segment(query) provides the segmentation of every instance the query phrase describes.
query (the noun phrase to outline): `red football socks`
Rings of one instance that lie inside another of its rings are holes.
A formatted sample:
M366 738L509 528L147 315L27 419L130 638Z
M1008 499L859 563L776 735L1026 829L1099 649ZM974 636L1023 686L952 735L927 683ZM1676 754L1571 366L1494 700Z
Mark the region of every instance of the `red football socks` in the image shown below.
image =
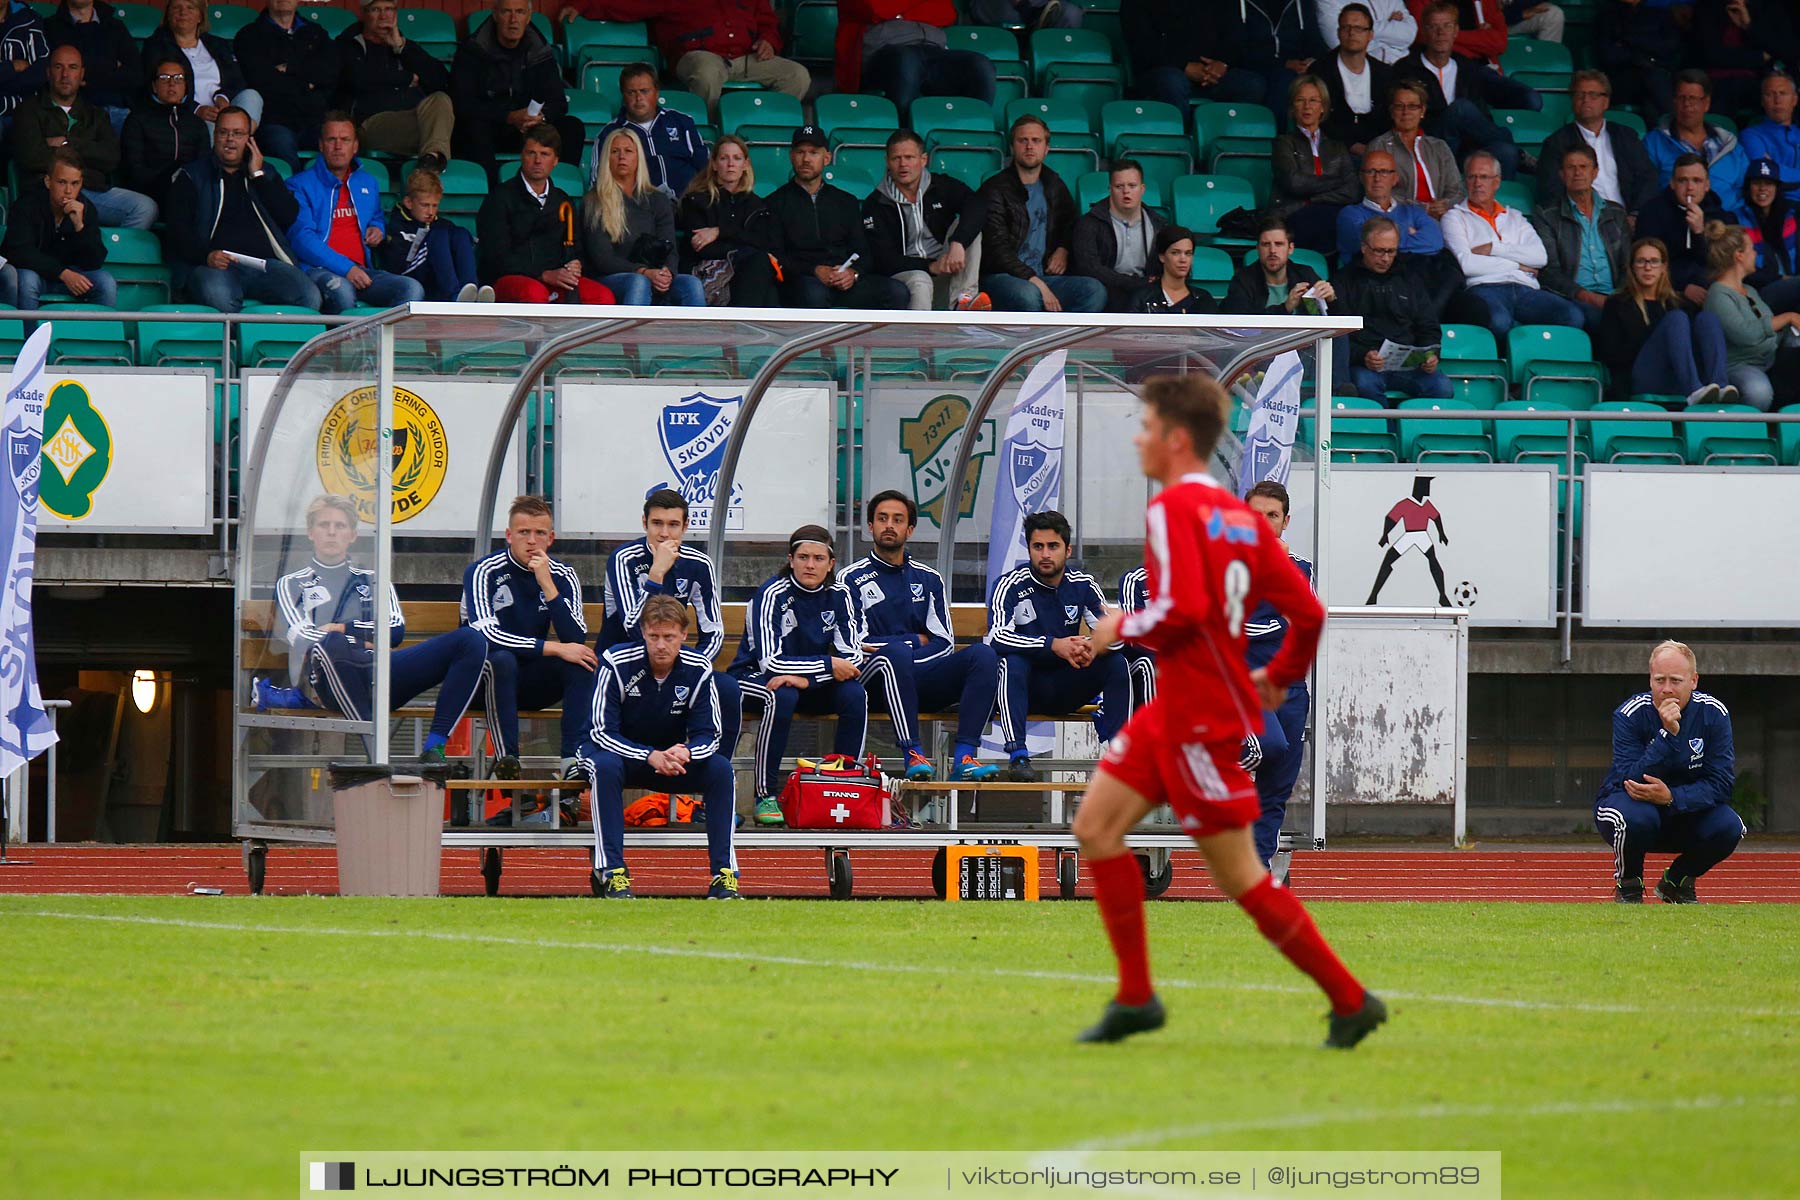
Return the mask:
M1143 877L1133 855L1127 853L1104 859L1088 859L1087 864L1094 881L1096 901L1118 963L1119 987L1115 999L1120 1004L1133 1006L1146 1005L1152 997L1144 918L1145 887Z
M1357 1012L1364 1002L1365 989L1349 972L1323 938L1301 902L1291 891L1276 884L1272 876L1265 876L1262 881L1238 898L1238 902L1253 919L1263 936L1320 986L1330 999L1334 1013L1341 1016Z

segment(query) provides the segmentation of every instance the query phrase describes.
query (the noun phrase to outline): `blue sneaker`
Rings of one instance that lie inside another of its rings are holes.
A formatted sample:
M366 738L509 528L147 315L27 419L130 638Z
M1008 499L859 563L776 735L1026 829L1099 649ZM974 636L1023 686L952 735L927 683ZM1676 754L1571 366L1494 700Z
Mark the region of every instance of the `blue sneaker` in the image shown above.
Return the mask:
M985 782L998 776L1000 769L999 764L979 761L974 755L966 754L954 765L949 778L954 781Z
M935 774L933 764L917 749L907 750L905 768L905 778L912 781L931 780Z
M279 709L311 708L315 707L299 688L277 686L268 677L254 677L253 682L253 707L258 712Z

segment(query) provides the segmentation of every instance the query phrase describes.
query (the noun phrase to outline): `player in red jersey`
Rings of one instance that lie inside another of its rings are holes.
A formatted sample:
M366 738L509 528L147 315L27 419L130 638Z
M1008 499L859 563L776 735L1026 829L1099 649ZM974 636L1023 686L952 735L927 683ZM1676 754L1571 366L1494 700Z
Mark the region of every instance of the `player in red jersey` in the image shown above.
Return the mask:
M1252 917L1263 935L1325 991L1332 1004L1326 1046L1349 1048L1386 1019L1386 1007L1345 969L1297 898L1273 880L1255 853L1251 829L1261 810L1254 781L1239 765L1240 744L1306 672L1322 630L1325 611L1265 520L1205 473L1229 412L1224 389L1210 378L1163 376L1144 385L1142 427L1135 439L1143 471L1164 486L1146 510L1149 603L1137 614L1109 613L1091 633L1098 645L1123 640L1156 652L1160 680L1156 699L1137 711L1107 751L1077 813L1073 829L1095 882L1095 897L1119 964L1120 987L1098 1023L1080 1035L1080 1041L1113 1041L1163 1025L1164 1009L1151 987L1143 917L1144 883L1123 838L1157 805L1168 802L1199 848L1216 883ZM1291 623L1283 647L1267 667L1251 672L1246 665L1245 616L1266 599Z

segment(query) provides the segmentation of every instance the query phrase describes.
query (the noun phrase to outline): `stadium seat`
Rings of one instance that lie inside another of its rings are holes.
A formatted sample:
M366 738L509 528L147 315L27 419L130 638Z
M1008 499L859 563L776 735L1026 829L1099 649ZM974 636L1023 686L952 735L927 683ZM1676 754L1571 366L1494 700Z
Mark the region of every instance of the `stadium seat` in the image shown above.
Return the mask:
M72 302L55 305L47 314L54 325L48 361L50 365L134 365L135 358L124 322L116 320L71 321L57 320L60 315L80 312L109 313L117 311L98 304Z
M1045 158L1045 164L1067 183L1071 183L1082 175L1099 167L1101 162L1097 151L1090 149L1058 147L1054 140ZM1096 144L1098 135L1092 135Z
M1480 408L1493 408L1509 396L1509 380L1507 366L1501 359L1492 333L1486 327L1445 323L1441 328L1440 367L1453 381L1458 398L1468 400Z
M161 243L157 236L146 230L106 227L101 232L106 251L106 269L120 285L120 310L142 309L143 302L126 303L127 287L134 287L133 298L154 295L146 302L154 304L168 303L170 296L170 273L163 263Z
M1514 142L1522 149L1535 154L1547 137L1564 123L1541 112L1523 109L1492 109L1491 116L1494 122L1506 129L1512 134Z
M1522 215L1528 217L1534 212L1535 197L1532 187L1528 184L1519 180L1509 180L1499 184L1496 191L1496 200L1505 207L1517 210Z
M832 2L804 1L793 12L790 49L792 57L797 61L805 63L831 63L835 57L835 45L838 22L838 5Z
M815 103L815 121L832 141L834 149L839 145L884 146L888 136L900 127L899 113L892 102L881 95L835 94L820 95Z
M1693 464L1760 465L1775 466L1780 464L1780 450L1776 440L1768 436L1768 426L1758 423L1690 422L1682 422L1687 461ZM1694 404L1685 410L1691 413L1743 413L1758 414L1759 410L1749 404Z
M1570 382L1579 390L1588 391L1597 403L1603 394L1605 375L1604 368L1594 361L1590 340L1584 330L1552 325L1519 325L1508 331L1508 356L1513 384L1522 385L1521 398L1529 400L1542 381Z
M1255 203L1253 190L1247 182L1234 176L1206 175L1188 175L1174 181L1171 188L1175 222L1188 228L1199 237L1214 240L1219 235L1218 217L1239 208L1251 209Z
M757 196L766 197L789 180L791 176L791 166L788 148L770 145L751 145L749 158L755 177L754 191Z
M1058 64L1075 64L1083 66L1117 66L1117 58L1111 42L1105 35L1082 29L1041 29L1032 33L1028 40L1030 60L1036 79L1042 91L1049 67Z
M1242 179L1250 185L1259 210L1269 205L1272 191L1272 140L1261 138L1222 137L1212 142L1209 151L1208 171L1214 174L1231 175Z
M1275 114L1263 105L1233 102L1200 105L1192 110L1197 151L1201 161L1211 158L1211 144L1222 137L1273 139L1277 134Z
M1567 92L1539 92L1542 105L1542 112L1546 118L1554 122L1559 129L1573 121L1572 103Z
M1339 395L1331 397L1332 419L1332 461L1363 462L1399 462L1399 445L1394 425L1387 420L1353 416L1357 411L1386 412L1386 405L1358 396ZM1305 444L1317 446L1316 430L1311 419L1303 422L1302 434Z
M208 32L228 41L260 15L260 9L234 4L214 4L206 7Z
M703 99L691 92L680 89L662 89L659 93L660 107L682 113L695 121L697 125L706 126L711 120Z
M1591 440L1596 461L1610 463L1624 461L1642 464L1661 464L1682 465L1685 461L1683 440L1675 435L1672 422L1666 419L1666 412L1659 406L1633 401L1604 401L1594 406L1596 412L1647 413L1664 419L1622 420L1605 420L1592 422Z
M1606 120L1634 130L1641 138L1647 133L1647 126L1643 117L1636 113L1629 110L1613 108L1606 115Z
M246 368L283 365L308 341L326 331L325 325L247 322L238 326L237 358L240 366ZM310 310L294 306L247 304L243 307L246 314L318 316Z
M161 6L140 3L120 2L113 6L132 37L141 43L161 25L164 10Z
M563 27L563 43L568 63L576 72L582 72L590 61L618 61L621 50L629 51L633 57L646 57L650 44L647 24L643 22L600 21L576 18ZM471 34L479 23L472 20L470 26Z
M1013 33L1003 28L966 25L955 25L946 30L948 49L974 51L988 57L993 64L997 78L996 103L1004 105L1026 96L1030 90L1029 75L1020 53L1019 42Z
M833 147L832 167L860 171L873 179L879 180L886 170L886 150L880 146L850 144ZM954 170L949 170L934 158L929 165L933 173L957 174Z
M826 168L822 175L824 181L848 192L856 198L859 202L868 197L875 189L877 178L854 168L841 167L834 164Z
M1410 461L1438 461L1493 462L1495 457L1493 440L1488 433L1486 423L1479 418L1438 420L1402 419L1399 430L1403 457ZM1403 411L1449 411L1463 409L1472 411L1474 406L1465 401L1450 399L1407 398L1396 406Z
M447 59L452 56L459 40L455 21L449 13L434 9L401 7L397 12L396 20L398 32L409 41L416 42L435 58Z
M451 159L440 173L444 194L440 211L447 215L475 215L489 190L486 172L478 165L467 160ZM415 161L404 164L401 174L403 180L419 164ZM516 163L510 165L516 174Z
M794 129L805 123L799 101L783 93L759 90L731 92L720 95L719 107L721 128L723 133L737 133L745 126L786 129L786 133L779 139L783 146L787 145Z
M1497 461L1503 462L1539 461L1544 460L1566 461L1568 453L1568 425L1563 420L1547 419L1494 420ZM1504 400L1494 406L1498 411L1563 413L1571 410L1562 405L1542 400ZM1591 441L1578 425L1575 441L1577 469L1591 457Z
M1190 273L1190 283L1206 291L1216 299L1223 299L1235 270L1236 265L1229 254L1221 249L1209 246L1196 246Z
M975 144L995 144L1000 138L995 111L983 101L964 97L946 96L922 96L913 102L910 115L913 130L929 142L951 134L964 133L977 135Z
M979 188L982 182L1001 171L1005 161L1000 151L993 147L950 145L937 144L931 147L930 170L955 178L973 189ZM876 173L877 180L885 168L884 162L881 172Z
M592 135L598 133L599 129L612 120L619 108L616 95L610 98L596 92L577 91L565 91L569 115L582 122L589 135L583 146L584 157L591 149L593 142Z
M1739 129L1735 120L1726 114L1715 112L1708 112L1704 118L1704 123L1709 126L1719 126L1734 134L1738 133Z
M328 5L311 4L300 7L300 15L319 25L334 39L351 26L358 23L357 15L346 9Z
M1536 89L1566 91L1574 65L1570 49L1565 44L1526 38L1512 38L1499 59L1502 72L1519 82Z
M23 321L16 319L2 319L0 323L0 356L10 361L16 358L22 349L27 337ZM17 312L0 304L0 314L9 314Z
M224 336L225 324L217 319L177 322L137 322L137 364L146 367L182 364L200 365L220 369L227 348ZM149 306L142 311L218 316L216 310L202 304L159 304Z

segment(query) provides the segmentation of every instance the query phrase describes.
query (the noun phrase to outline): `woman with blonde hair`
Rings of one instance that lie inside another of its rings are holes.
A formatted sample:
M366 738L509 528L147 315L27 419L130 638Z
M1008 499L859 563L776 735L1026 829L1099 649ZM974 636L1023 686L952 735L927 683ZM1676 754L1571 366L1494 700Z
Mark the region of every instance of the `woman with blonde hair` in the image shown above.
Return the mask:
M1774 313L1745 279L1757 269L1756 247L1742 227L1713 220L1707 224L1708 265L1715 279L1707 293L1705 308L1720 320L1727 346L1728 377L1741 393L1743 402L1768 412L1777 394L1790 399L1800 387L1800 347L1783 332L1800 328L1800 312Z
M610 132L601 145L598 169L593 187L583 198L583 264L585 273L614 292L618 303L628 305L671 304L700 307L706 302L701 284L694 276L677 273L677 250L673 203L667 194L651 185L637 132L627 127Z
M1596 357L1609 368L1616 398L1623 399L1635 394L1681 391L1690 403L1739 402L1739 390L1728 382L1726 338L1717 315L1700 309L1674 290L1670 279L1667 246L1658 238L1640 238L1631 245L1627 259L1628 271L1617 290L1604 305L1594 341Z
M1327 87L1317 75L1301 75L1289 88L1291 130L1276 139L1271 152L1273 168L1271 204L1265 214L1285 217L1296 245L1328 255L1336 250L1336 218L1343 207L1360 201L1361 190L1355 165L1346 146L1325 134L1323 124L1332 107Z
M754 173L746 141L729 133L716 141L709 162L693 180L680 200L676 225L682 230L681 267L700 278L711 303L748 307L775 307L778 301L769 253L775 228L767 203L754 192Z
M261 123L264 100L260 93L249 87L229 40L210 33L205 6L200 0L168 0L162 24L145 39L143 49L144 76L151 79L163 61L181 61L188 78L188 93L210 133L219 109L232 104L245 110L251 118L253 131Z

